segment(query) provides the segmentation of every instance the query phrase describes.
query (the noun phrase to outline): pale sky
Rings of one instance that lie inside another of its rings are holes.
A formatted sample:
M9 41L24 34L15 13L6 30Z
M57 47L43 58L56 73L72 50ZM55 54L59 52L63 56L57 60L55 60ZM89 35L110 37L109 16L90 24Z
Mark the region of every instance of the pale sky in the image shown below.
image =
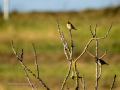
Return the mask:
M9 10L11 11L16 10L21 12L30 11L79 11L85 9L91 8L96 9L107 7L112 6L120 5L120 0L9 0ZM3 4L4 6L3 1L5 0L0 0L0 6L3 12Z

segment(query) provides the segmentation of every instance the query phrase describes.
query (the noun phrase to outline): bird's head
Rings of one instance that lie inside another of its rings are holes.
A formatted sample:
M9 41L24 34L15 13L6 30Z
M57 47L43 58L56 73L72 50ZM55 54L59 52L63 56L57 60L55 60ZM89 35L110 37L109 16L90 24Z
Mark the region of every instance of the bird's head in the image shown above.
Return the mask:
M68 24L70 24L69 20L67 23Z

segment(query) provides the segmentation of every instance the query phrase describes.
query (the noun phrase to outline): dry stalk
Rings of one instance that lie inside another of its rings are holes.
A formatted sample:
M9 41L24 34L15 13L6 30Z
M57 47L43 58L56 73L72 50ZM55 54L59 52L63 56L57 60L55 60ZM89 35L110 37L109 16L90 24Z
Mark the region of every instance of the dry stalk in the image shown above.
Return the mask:
M83 88L83 90L86 90L85 87L84 75L83 73L83 77L81 79L81 84Z
M21 60L19 57L17 53L14 48L13 43L13 41L11 41L12 48L17 58L20 62L24 69L27 70L31 75L32 73L32 77L33 75L37 80L38 78L39 83L40 81L44 87L48 90L51 90L44 84L46 83L42 83L44 82L38 77L29 69L27 67L22 61L23 59L23 50L22 48Z
M115 82L116 76L115 74L114 77L110 90L112 90L113 87Z
M107 37L112 26L112 22L110 27L111 28L109 28L107 33L104 37L98 38L97 38L96 34L96 30L97 24L96 24L94 32L94 34L92 33L91 26L90 27L90 31L92 35L94 40L96 40L96 56L92 55L88 50L89 49L86 50L90 56L94 57L95 59L96 57L96 79L95 86L95 90L97 90L98 85L98 81L101 76L102 68L102 66L100 66L100 73L98 78L98 41L99 39L103 39ZM106 50L105 49L105 54L99 58L99 59L103 58L106 54Z
M34 52L35 62L36 67L38 76L37 76L39 79L39 70L38 66L37 61L36 51L33 43L32 44Z
M63 33L62 31L62 35L59 27L59 24L57 20L56 19L58 30L58 32L59 34L64 47L64 52L66 56L67 60L71 61L70 62L68 72L66 76L62 85L61 90L63 90L67 80L70 74L72 63L73 59L72 58L72 51L71 51L65 38ZM71 43L71 45L73 41L72 40L72 35L71 37L70 35L71 39L70 37ZM70 34L71 35L71 31ZM68 54L67 52L68 50ZM69 53L69 57L68 55Z
M105 54L104 52L103 56L102 56L98 59L101 59L106 55L107 51L105 48Z
M71 47L70 59L72 60L73 58L73 42L72 37L71 30L69 30L70 37Z
M81 58L81 57L86 51L88 47L92 41L93 40L95 39L93 38L91 38L88 43L85 47L83 51L75 60L76 63L77 61L77 60Z
M76 87L79 88L79 83L78 72L76 68L76 62L74 62L73 55L73 41L72 37L71 30L69 30L70 40L71 44L70 42L71 45L70 46L71 48L68 47L68 44L64 36L63 32L62 31L62 35L59 27L59 24L57 20L56 19L58 30L58 32L59 34L64 47L64 52L66 56L66 58L70 61L69 70L68 68L68 73L62 85L61 90L65 88L64 87L68 78L68 77L70 74L72 64L73 62L73 68L75 72L76 80ZM69 53L69 58L68 56ZM68 54L67 52L68 50Z
M24 67L24 71L29 83L32 88L32 90L34 90L34 86L33 86L29 77Z
M91 38L85 47L82 53L74 60L73 57L73 42L72 37L71 30L69 30L70 37L71 47L71 51L68 47L68 46L67 42L66 44L64 43L68 41L66 41L63 34L63 32L61 37L61 34L59 26L58 21L55 22L57 22L58 30L60 36L63 43L64 48L65 49L66 47L70 55L69 61L70 60L74 61L73 62L73 70L72 77L75 75L73 75L75 71L76 82L76 86L77 84L76 89L77 90L79 90L79 80L78 76L79 78L78 72L76 66L76 64L77 60L81 58L81 56L83 56L86 51L93 57L96 58L96 77L95 90L97 90L98 85L98 81L101 76L102 69L102 65L100 68L100 73L98 77L98 41L99 39L103 39L107 37L112 26L112 22L110 28L108 29L107 34L103 37L97 38L96 33L97 22L94 30L94 35L91 29L91 25L90 27L90 31L93 37ZM95 56L90 53L87 48L88 48L88 47L93 40L96 40L96 55ZM66 56L68 60L68 55L64 49L64 52L66 55ZM106 51L105 49L105 54L104 55L99 58L101 59L102 58L106 55Z
M64 81L60 90L63 90L67 80L70 74L72 63L72 61L70 61L70 63L68 73L66 76Z

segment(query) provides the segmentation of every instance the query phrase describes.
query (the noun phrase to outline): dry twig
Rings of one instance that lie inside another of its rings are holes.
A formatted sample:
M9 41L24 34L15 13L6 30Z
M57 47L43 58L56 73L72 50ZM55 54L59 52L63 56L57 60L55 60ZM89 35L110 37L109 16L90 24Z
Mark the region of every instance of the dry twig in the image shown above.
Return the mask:
M70 49L62 31L62 36L60 30L58 21L56 20L57 23L57 27L58 27L58 33L59 33L61 40L62 41L64 48L64 53L65 53L67 60L69 60L70 61L70 64L69 64L69 69L68 69L68 72L62 85L61 90L63 90L67 80L70 74L70 71L71 71L72 61L74 60L72 59L72 51ZM73 41L72 41L72 36L71 36L71 45ZM68 53L69 53L69 57L68 57ZM71 35L71 32L70 32ZM67 53L68 50L68 53ZM69 58L70 57L70 58Z
M110 90L112 90L113 87L115 82L116 76L115 74L114 77Z
M94 32L94 34L92 33L91 26L90 27L90 31L93 37L92 39L96 40L96 56L92 55L88 50L86 47L86 50L90 56L94 57L95 59L96 57L96 77L95 90L97 90L98 85L98 81L101 76L102 68L102 66L100 66L100 73L98 77L98 41L99 39L103 39L107 37L112 26L112 22L110 27L111 28L109 28L107 33L104 37L98 38L97 38L96 34L96 30L97 24L96 24ZM105 54L99 58L99 59L103 58L106 54L106 50L105 49Z
M72 61L70 61L70 63L68 73L66 76L66 77L62 85L61 90L63 90L64 87L68 78L70 74L72 63Z
M35 62L36 67L38 76L37 76L39 79L39 70L38 66L37 61L36 51L33 43L32 42L33 50L34 50Z
M13 41L11 41L12 48L17 58L20 62L22 65L24 69L25 67L25 71L26 70L30 73L37 79L38 79L39 83L40 81L44 87L48 90L51 90L44 84L46 83L42 83L44 82L38 77L29 69L28 70L27 66L24 66L26 65L22 62L23 58L23 50L22 48L21 60L19 57L17 53L14 48L13 43Z
M83 73L83 77L81 79L81 85L83 86L83 90L86 90L85 87L84 75Z
M34 90L34 86L33 86L29 77L24 67L24 71L29 83L32 88L32 90Z

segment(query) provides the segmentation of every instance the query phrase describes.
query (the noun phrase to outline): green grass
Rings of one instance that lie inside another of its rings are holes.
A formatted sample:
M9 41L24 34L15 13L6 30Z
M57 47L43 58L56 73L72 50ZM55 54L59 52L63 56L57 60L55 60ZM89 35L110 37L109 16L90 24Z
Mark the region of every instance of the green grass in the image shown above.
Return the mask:
M108 29L109 29L111 22L113 22L113 25L110 32L109 36L103 40L99 40L103 42L102 43L100 43L100 50L103 51L107 46L108 51L111 52L120 52L120 47L119 49L120 42L119 44L120 39L119 32L120 34L119 26L120 20L119 15L119 11L117 14L113 11L117 9L115 8L111 9L106 12L106 8L105 10L91 10L79 12L62 12L52 13L48 12L40 13L35 12L33 13L24 13L18 14L16 13L10 14L10 18L8 21L4 21L3 18L0 22L0 43L1 41L2 45L0 45L0 51L3 52L7 50L10 52L11 50L10 41L13 40L15 44L16 43L17 43L17 47L21 47L31 51L30 46L31 43L34 43L36 46L36 48L43 51L44 50L56 50L58 47L61 51L62 44L58 33L57 28L56 20L60 21L59 22L60 28L61 30L64 34L67 40L69 40L69 34L68 30L66 26L66 22L69 21L79 30L75 31L72 31L74 43L76 47L75 46L76 51L79 47L84 48L87 43L92 36L91 36L89 28L91 26L93 32L96 23L96 21L98 25L97 28L97 35L98 37L102 37L106 34ZM92 43L93 47L95 46ZM104 43L104 45L102 44L103 43ZM1 48L3 47L4 49ZM83 40L84 38L84 42Z
M51 87L52 86L56 83L58 83L58 88L60 87L63 82L64 79L66 75L68 70L69 62L63 62L63 61L58 63L56 62L47 61L47 63L39 63L40 78ZM19 63L14 65L11 65L7 63L3 63L5 64L1 64L0 71L1 72L0 77L2 78L4 86L5 85L8 83L27 83L27 79L25 75L22 67ZM120 82L120 73L118 72L120 67L120 65L118 64L112 64L110 65L105 65L103 66L102 75L99 81L99 87L100 85L101 89L105 89L105 87L106 87L106 90L108 90L109 89L112 82L113 80L114 75L116 74L117 76L116 82L119 82ZM93 63L78 63L77 67L79 72L80 72L79 75L82 76L84 74L85 79L86 87L89 87L94 88L95 74L95 64ZM37 74L36 71L36 66L32 63L26 63L27 67L31 69L33 73ZM72 88L74 88L75 82L69 76L67 83L68 86ZM39 85L42 85L36 80L34 80L34 77L32 75L28 74L32 81L34 82L31 82L37 84L39 89L43 86L39 87ZM109 87L103 86L102 85L103 82L107 82L107 84ZM116 88L120 88L118 84L116 83L115 84L117 85ZM93 83L90 87L89 82L91 82ZM50 84L49 83L49 82L54 82ZM73 84L72 87L69 85ZM19 84L18 88L20 86ZM57 78L57 82L56 80ZM91 88L90 90L92 90Z

